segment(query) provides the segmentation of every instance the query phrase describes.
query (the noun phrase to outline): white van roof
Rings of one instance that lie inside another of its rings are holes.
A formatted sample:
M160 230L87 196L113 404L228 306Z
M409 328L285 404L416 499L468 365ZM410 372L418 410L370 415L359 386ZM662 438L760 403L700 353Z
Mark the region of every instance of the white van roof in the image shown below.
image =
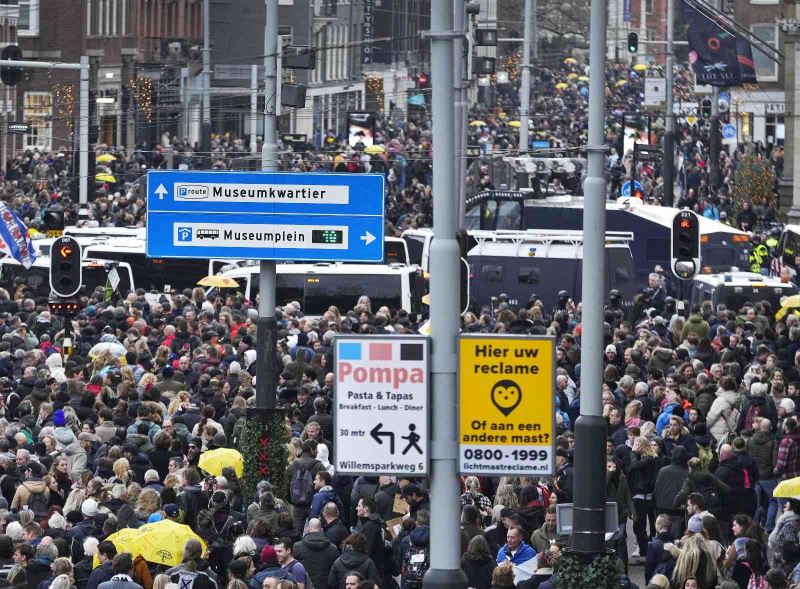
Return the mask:
M328 263L304 264L282 263L276 265L277 273L282 274L352 274L375 275L396 275L406 273L416 273L419 269L415 266L409 266L402 264L391 264L387 265L367 264ZM253 265L225 271L220 275L232 278L243 278L259 274L260 270L260 265Z
M762 275L757 273L741 271L733 271L724 273L710 274L701 274L695 277L693 281L701 282L713 285L727 284L731 286L757 286L780 287L795 286L791 283L782 282L779 278Z

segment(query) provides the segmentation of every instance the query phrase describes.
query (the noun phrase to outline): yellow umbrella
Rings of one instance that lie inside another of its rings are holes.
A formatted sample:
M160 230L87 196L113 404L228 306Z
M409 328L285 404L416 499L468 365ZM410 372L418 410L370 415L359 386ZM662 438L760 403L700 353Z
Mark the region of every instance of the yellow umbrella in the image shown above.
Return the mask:
M109 153L105 153L100 155L96 158L97 163L98 162L105 163L115 161L118 159L113 155Z
M626 80L619 80L616 82L616 86L619 87L626 85L629 82Z
M568 64L576 64L577 62L576 58L568 57L563 60L563 63Z
M199 468L214 476L221 476L223 467L233 467L238 477L243 475L243 458L241 453L236 450L227 448L220 448L204 452L200 455L199 464Z
M795 478L784 480L777 485L772 494L773 498L800 498L800 477L795 477Z
M572 72L568 74L567 73L567 78L570 79L575 79L579 76L577 75L579 74Z
M184 546L189 539L199 540L204 552L206 548L205 542L187 526L168 519L157 522L145 525L137 529L138 535L128 542L126 548L134 555L140 555L147 561L171 567L179 564L182 560Z
M96 180L102 182L112 183L116 183L116 179L113 175L104 173L98 173L95 177Z
M203 278L196 283L200 286L223 288L236 288L240 285L233 279L219 275L211 275Z
M568 84L563 82L558 82L560 83L555 84L555 88L558 89L566 89L568 86Z
M775 316L776 320L780 320L789 312L800 308L800 295L792 295L794 296L786 297L781 303L781 308L777 312Z
M521 125L520 121L516 120L512 121L511 120L508 124L510 127L519 128Z
M633 66L633 69L637 71L645 71L647 70L647 66L648 65L639 63Z
M106 539L110 541L117 547L118 551L122 551L126 550L130 543L133 542L138 535L138 529L130 528L123 528L123 529L114 533ZM99 557L98 553L95 553L93 561L93 567L99 566ZM133 554L134 558L139 554Z
M579 76L577 79L580 81L587 82L589 81L589 77L587 76Z
M365 147L364 152L368 154L378 154L383 153L385 152L385 148L383 145L379 145L375 144L377 145L373 145Z
M474 126L472 127L478 126L482 126L486 125L486 122L481 120L474 120L476 121L471 121L469 124L469 126Z

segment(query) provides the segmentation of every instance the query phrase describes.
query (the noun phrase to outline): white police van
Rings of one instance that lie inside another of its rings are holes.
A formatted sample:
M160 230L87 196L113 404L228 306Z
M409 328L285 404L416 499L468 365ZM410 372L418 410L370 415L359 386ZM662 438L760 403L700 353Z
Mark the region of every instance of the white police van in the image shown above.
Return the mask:
M283 263L277 265L276 302L280 307L292 301L300 302L304 315L314 317L322 316L330 306L336 306L342 314L354 308L360 297L365 295L369 297L374 311L385 305L391 310L403 309L413 313L421 313L423 309L422 297L425 293L425 282L419 267L396 264L388 265L329 263L303 264ZM252 265L228 270L220 274L237 281L246 299L255 302L258 291L259 265Z
M780 279L749 272L732 271L727 273L696 276L691 282L689 300L692 307L701 305L704 301L710 301L715 309L718 304L724 304L727 309L737 312L747 303L753 304L762 301L768 301L774 313L781 308L781 298L798 294L798 288L794 283L781 281Z
M50 258L46 256L39 256L28 270L10 255L0 259L0 286L8 290L11 295L20 284L24 284L32 290L35 297L49 297L51 291L49 281ZM127 292L135 289L134 276L129 264L109 260L92 258L84 258L82 262L82 277L83 287L78 295L88 295L98 287L106 287L109 273L115 268L120 280L116 292L123 295Z

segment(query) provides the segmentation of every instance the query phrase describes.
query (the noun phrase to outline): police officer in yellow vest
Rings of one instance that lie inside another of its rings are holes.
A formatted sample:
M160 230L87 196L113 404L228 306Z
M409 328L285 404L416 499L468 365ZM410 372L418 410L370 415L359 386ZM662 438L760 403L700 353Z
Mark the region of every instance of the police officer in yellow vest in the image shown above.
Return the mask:
M753 246L749 256L750 270L756 273L760 273L762 268L768 267L770 256L768 247L763 243L759 235L755 235L752 242Z

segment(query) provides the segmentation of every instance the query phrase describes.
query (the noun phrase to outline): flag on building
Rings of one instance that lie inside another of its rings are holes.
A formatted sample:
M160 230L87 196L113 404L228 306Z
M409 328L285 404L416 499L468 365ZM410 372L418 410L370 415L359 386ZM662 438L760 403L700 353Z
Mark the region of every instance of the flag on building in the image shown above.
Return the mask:
M698 84L717 86L740 86L746 83L754 83L756 79L754 70L751 46L749 41L730 32L730 27L712 15L703 14L685 0L681 3L689 45L689 60L693 67Z
M20 220L14 212L4 203L0 202L0 251L11 256L19 262L24 268L29 269L33 264L36 259L35 251L26 226Z

